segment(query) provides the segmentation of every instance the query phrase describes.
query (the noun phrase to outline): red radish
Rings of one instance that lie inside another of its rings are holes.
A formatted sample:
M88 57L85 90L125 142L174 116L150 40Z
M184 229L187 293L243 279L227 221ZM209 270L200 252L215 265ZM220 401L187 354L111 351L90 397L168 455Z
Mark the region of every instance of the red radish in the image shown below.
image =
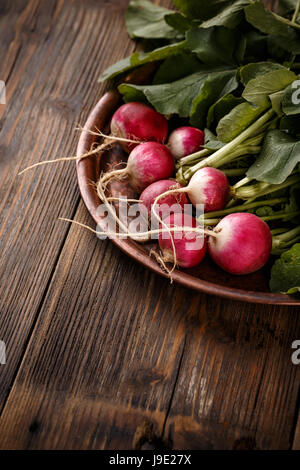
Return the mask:
M174 159L167 147L159 143L153 142L147 142L139 145L130 153L127 164L126 172L128 176L130 184L137 192L140 192L152 183L158 180L171 177L174 171Z
M200 150L204 144L204 132L194 127L185 126L176 129L169 135L168 145L175 159L179 159L196 152Z
M221 210L225 207L228 201L230 192L230 187L227 176L221 171L217 169L209 167L205 167L197 171L190 180L187 190L188 195L193 205L202 204L204 205L204 212L209 212Z
M210 255L215 262L223 269L231 274L240 275L248 274L256 271L265 265L269 258L272 247L272 236L268 225L261 219L255 215L250 213L235 213L224 217L214 229L216 237L210 237L208 246Z
M174 171L174 159L170 151L165 145L155 142L145 142L135 147L129 155L126 168L119 170L114 170L104 174L97 184L98 193L101 198L106 185L112 178L120 178L118 179L128 178L131 186L136 192L140 193L148 186L152 183L159 180L171 177Z
M208 212L220 210L224 208L229 198L230 190L230 186L226 175L221 171L217 169L209 167L206 167L199 170L194 174L189 183L188 186L177 190L170 190L157 197L154 203L154 212L157 202L169 195L179 193L186 193L194 206L200 205L204 205L204 212Z
M114 114L111 121L111 131L114 136L143 142L148 141L155 141L160 143L164 143L168 134L168 123L164 116L160 114L150 107L142 103L136 102L130 102L119 107L117 111ZM130 143L120 142L124 150L129 153L138 144Z
M189 214L175 213L164 219L163 222L168 228L179 227L178 230L171 233L160 233L159 238L159 244L163 257L162 259L164 263L174 263L174 260L180 267L187 268L191 268L201 263L206 253L207 247L206 236L202 233L183 231L183 227L185 228L190 227L195 228L201 225ZM172 240L175 243L173 248ZM174 256L174 247L176 259Z
M148 215L151 216L151 209L154 202L157 197L167 191L171 189L178 189L184 187L175 180L169 179L167 180L160 180L153 183L144 190L140 197L142 207L143 206L147 209ZM174 193L166 196L160 200L160 206L165 205L169 207L173 207L178 206L178 211L184 212L184 206L189 203L187 197L182 193Z

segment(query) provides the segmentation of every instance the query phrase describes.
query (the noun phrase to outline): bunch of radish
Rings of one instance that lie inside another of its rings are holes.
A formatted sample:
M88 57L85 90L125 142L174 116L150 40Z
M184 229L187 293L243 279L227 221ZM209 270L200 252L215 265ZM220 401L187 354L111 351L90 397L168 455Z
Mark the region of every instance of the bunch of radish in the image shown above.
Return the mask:
M201 204L205 213L224 209L229 200L231 189L226 175L218 169L207 167L202 168L193 175L186 188L173 179L175 170L175 161L202 149L204 142L204 134L201 130L187 126L176 129L169 135L167 119L145 104L132 102L123 105L116 111L111 120L111 131L116 140L121 139L120 144L129 155L126 168L105 173L100 179L97 185L99 197L106 202L105 195L106 184L114 178L128 178L133 189L140 194L140 203L145 207L149 217L154 214L161 229L159 235L160 261L165 266L169 262L184 268L191 268L201 263L207 251L214 262L227 272L238 275L251 273L259 269L268 261L272 247L272 237L268 225L254 214L242 212L228 215L221 220L213 230L205 230L191 214L185 213L185 207L190 201L196 209ZM161 207L172 210L164 213Z

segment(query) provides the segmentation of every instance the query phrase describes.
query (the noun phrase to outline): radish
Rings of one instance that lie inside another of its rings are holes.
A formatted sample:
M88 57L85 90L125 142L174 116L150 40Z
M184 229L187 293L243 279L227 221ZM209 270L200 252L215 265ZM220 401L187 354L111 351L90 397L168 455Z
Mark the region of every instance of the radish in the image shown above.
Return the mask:
M160 180L153 183L146 188L143 192L140 197L141 205L147 209L148 214L149 218L151 214L151 209L153 205L156 198L162 194L169 190L182 188L183 186L179 183L171 179L166 180ZM187 197L182 193L174 193L166 196L160 200L160 210L162 205L174 209L178 212L184 212L184 206L189 203Z
M164 193L158 196L154 202L152 210L154 211L156 205L160 199L175 193L186 193L194 206L200 205L204 205L204 212L216 211L224 208L229 198L230 190L230 186L226 175L221 171L217 169L209 167L205 167L196 172L191 179L187 187L167 191Z
M200 226L194 217L188 214L176 213L171 215L163 220L163 225L169 228L178 227L178 230L171 233L160 233L159 238L159 244L162 255L161 262L166 263L173 263L185 268L190 268L199 265L206 254L207 246L206 238L203 232L186 231L186 228L195 228ZM182 230L184 226L185 231Z
M111 119L111 131L114 136L127 139L136 140L140 142L147 141L155 141L160 143L164 143L168 134L168 123L164 116L160 114L150 107L142 103L136 102L130 102L119 107ZM120 146L128 153L139 144L120 142Z
M235 213L227 216L221 220L214 230L216 237L210 237L208 245L209 253L213 260L224 270L232 274L239 275L249 274L258 270L265 265L269 258L272 247L272 236L268 225L261 219L255 215L250 213Z
M98 190L98 194L102 192L109 180L115 177L121 179L128 178L132 188L139 193L152 183L159 180L171 177L174 171L174 159L170 151L166 146L156 142L145 142L135 147L129 155L126 168L119 170L114 170L105 174L99 181L97 185Z
M174 130L169 136L168 145L175 159L179 159L199 151L204 144L204 132L194 127L187 126L183 126Z
M228 201L230 192L230 187L227 176L221 171L217 169L209 167L206 167L196 172L191 179L187 188L188 195L193 205L202 204L204 205L204 212L209 212L223 209L226 205Z

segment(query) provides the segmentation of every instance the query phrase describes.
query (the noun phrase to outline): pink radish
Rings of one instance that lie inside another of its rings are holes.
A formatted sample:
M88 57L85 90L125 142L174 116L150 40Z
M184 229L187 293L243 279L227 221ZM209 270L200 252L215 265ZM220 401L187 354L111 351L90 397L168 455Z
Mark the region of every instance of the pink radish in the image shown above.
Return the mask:
M265 265L269 258L272 247L272 236L268 225L261 219L254 214L246 213L235 213L224 217L214 229L216 237L210 237L208 245L209 253L213 260L224 270L232 274L239 275L249 274L258 270Z
M207 246L206 238L195 218L187 214L175 213L164 219L162 224L169 228L178 227L178 230L171 233L160 233L159 238L159 244L162 255L162 261L165 263L172 263L176 262L180 267L186 268L190 268L200 264L206 254ZM195 228L199 226L199 233L186 231L183 231L183 228Z
M175 180L169 179L167 180L160 180L153 183L146 188L142 193L140 197L141 205L146 208L149 216L151 215L151 209L155 200L158 196L171 189L178 189L184 187L179 183ZM160 200L160 207L163 205L170 207L178 206L178 211L184 212L184 206L189 203L187 198L185 194L181 193L177 193L168 195Z
M199 170L194 174L189 183L188 186L177 190L169 190L157 197L153 205L153 211L157 203L163 198L172 194L181 193L186 193L194 206L200 205L204 205L204 212L208 212L220 210L224 208L228 200L230 192L230 186L226 175L221 171L217 169L209 167L206 167Z
M164 143L168 134L168 123L164 116L160 114L145 104L137 102L130 102L119 107L117 111L114 114L111 121L111 131L114 136L132 140L136 140L140 142L151 141L155 141L160 143ZM120 144L126 152L130 152L137 144L132 143L120 142Z
M196 152L200 150L204 144L204 132L194 127L185 126L176 129L169 135L168 145L175 159L179 159Z
M104 174L97 184L98 193L100 197L107 183L113 178L120 178L118 179L128 178L131 186L135 191L139 193L152 183L159 180L171 177L174 171L174 159L170 151L165 145L155 142L145 142L135 147L129 155L126 168L119 170L114 170Z
M193 205L202 204L204 205L204 212L218 211L224 208L228 201L230 192L230 186L226 175L221 171L217 169L209 167L205 167L197 171L192 177L187 188L188 195Z

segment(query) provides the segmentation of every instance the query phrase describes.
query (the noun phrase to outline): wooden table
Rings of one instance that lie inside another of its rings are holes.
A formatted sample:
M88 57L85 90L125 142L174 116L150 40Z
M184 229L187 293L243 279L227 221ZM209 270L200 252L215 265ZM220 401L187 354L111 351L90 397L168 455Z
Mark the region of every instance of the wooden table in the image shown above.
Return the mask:
M0 339L7 344L7 365L0 365L0 449L133 449L165 446L176 449L279 449L300 448L300 423L297 428L299 368L291 362L292 342L300 338L298 310L294 308L267 307L222 300L186 290L152 274L125 256L110 241L102 242L89 232L59 221L58 217L62 216L93 224L78 193L74 163L42 167L19 178L18 171L35 162L74 154L78 138L75 124L83 124L88 114L106 88L97 84L97 77L107 66L130 53L135 46L128 37L123 23L127 0L0 0L0 77L7 85L7 106L1 105L0 146L0 310Z

